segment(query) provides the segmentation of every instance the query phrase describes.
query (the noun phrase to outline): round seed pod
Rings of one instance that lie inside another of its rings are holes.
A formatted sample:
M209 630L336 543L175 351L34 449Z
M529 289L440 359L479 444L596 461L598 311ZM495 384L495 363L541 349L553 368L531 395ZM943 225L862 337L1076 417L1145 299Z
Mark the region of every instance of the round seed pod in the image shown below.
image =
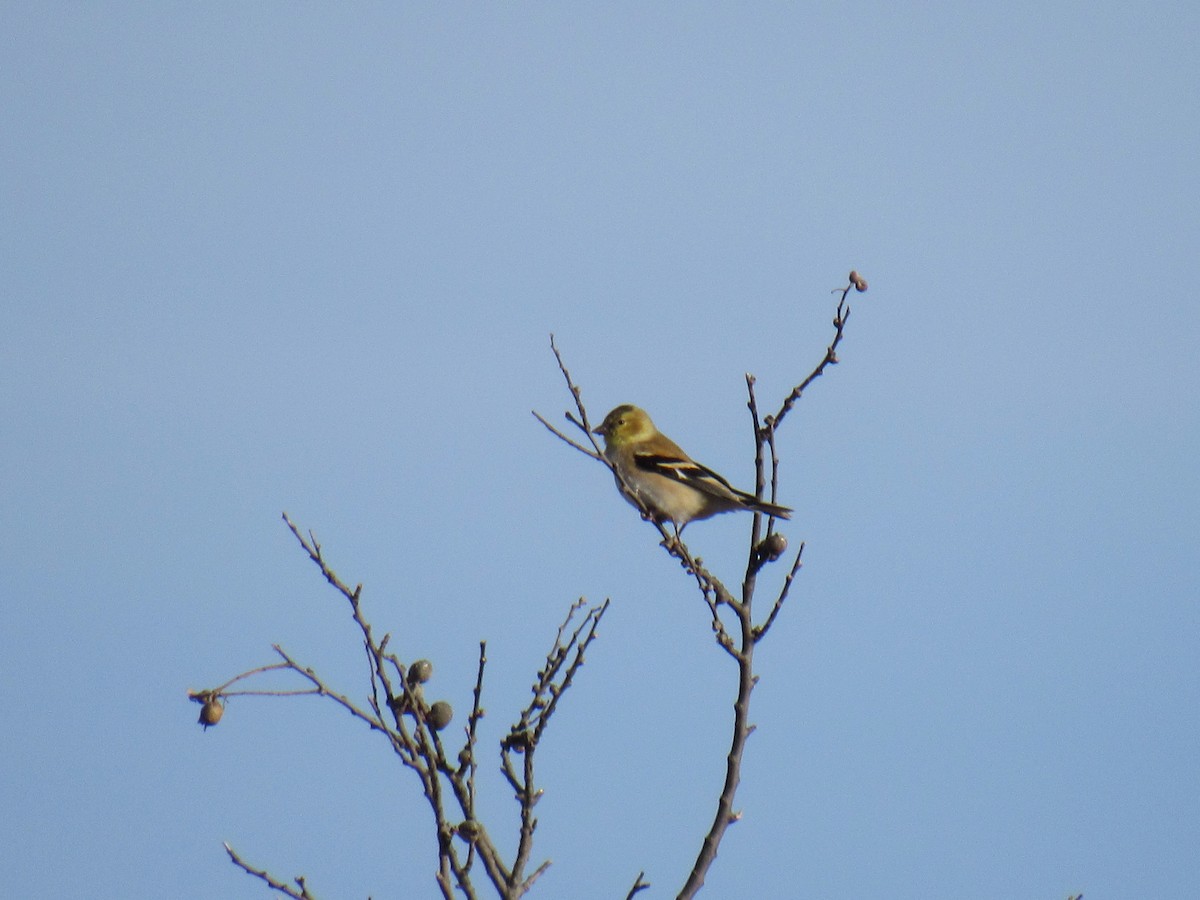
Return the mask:
M419 659L408 668L407 679L410 685L421 684L428 682L432 676L433 666L429 660L425 659Z
M208 698L203 705L198 722L206 729L215 725L222 719L224 708L218 697L213 696Z
M453 716L453 711L451 705L445 701L437 701L430 706L427 718L430 725L437 731L443 730L451 721Z

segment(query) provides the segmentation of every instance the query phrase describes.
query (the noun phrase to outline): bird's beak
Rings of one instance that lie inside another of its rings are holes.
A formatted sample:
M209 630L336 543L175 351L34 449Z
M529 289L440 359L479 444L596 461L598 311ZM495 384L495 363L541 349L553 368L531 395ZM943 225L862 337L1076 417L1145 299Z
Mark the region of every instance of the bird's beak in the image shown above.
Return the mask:
M603 424L592 429L592 433L603 436L606 435L606 430Z

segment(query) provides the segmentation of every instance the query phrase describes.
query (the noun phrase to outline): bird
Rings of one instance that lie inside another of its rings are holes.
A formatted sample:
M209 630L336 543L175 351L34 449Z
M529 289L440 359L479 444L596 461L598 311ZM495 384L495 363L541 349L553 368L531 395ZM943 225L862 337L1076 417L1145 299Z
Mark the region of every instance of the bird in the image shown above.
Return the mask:
M618 488L633 506L645 509L659 523L671 521L680 533L689 522L729 511L746 510L788 520L793 510L783 506L761 500L749 493L733 488L725 478L693 460L676 444L657 429L645 411L631 404L623 404L613 409L593 432L603 437L605 444L604 456L612 466Z

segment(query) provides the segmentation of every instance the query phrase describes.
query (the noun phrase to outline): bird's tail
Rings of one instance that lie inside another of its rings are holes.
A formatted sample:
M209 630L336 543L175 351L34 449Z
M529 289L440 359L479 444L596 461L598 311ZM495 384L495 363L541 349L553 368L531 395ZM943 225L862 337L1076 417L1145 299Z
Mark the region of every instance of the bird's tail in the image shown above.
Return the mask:
M739 492L740 497L747 508L753 511L785 520L791 518L792 509L776 504L761 500L752 495Z

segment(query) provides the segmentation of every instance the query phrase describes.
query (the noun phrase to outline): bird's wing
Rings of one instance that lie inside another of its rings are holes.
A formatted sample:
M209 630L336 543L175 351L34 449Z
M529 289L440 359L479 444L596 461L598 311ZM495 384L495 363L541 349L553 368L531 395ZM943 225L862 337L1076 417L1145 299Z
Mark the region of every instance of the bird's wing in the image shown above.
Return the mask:
M786 519L791 517L791 509L780 505L760 500L752 494L736 489L721 475L694 461L683 457L649 453L634 453L634 461L639 469L662 476L716 498L740 505L751 510Z
M725 478L708 468L690 459L653 453L635 453L634 460L639 469L668 478L679 483L722 499L735 500L739 498L740 492L733 488Z

